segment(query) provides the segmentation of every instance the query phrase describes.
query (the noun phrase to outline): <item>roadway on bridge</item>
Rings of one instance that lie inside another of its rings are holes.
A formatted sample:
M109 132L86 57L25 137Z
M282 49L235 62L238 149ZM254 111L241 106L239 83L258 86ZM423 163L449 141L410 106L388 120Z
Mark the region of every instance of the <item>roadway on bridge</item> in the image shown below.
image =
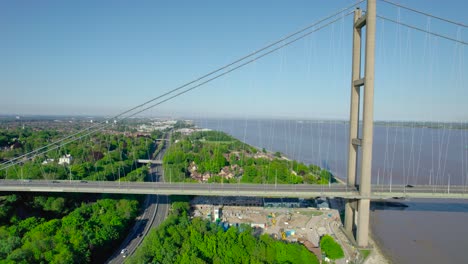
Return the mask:
M127 193L138 194L188 195L236 196L282 197L300 197L307 198L319 196L334 197L340 197L352 199L366 198L375 199L386 199L395 197L402 198L451 198L468 199L468 188L465 186L410 186L400 185L386 186L372 186L372 192L370 196L365 197L360 195L357 188L339 184L322 185L302 184L233 184L211 183L178 183L156 182L110 182L100 181L96 182L70 181L22 180L2 180L0 183L0 191L54 192L110 193L123 194Z

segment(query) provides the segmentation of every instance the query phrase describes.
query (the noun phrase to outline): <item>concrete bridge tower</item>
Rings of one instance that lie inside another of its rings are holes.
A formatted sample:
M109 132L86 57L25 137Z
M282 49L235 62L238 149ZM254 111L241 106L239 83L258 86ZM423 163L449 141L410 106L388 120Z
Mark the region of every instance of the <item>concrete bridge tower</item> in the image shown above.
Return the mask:
M347 200L345 210L345 229L356 236L356 240L359 246L364 247L368 247L369 221L370 199L364 197L370 197L371 185L372 150L373 142L374 84L375 48L376 16L376 0L367 0L367 12L363 15L361 9L356 9L354 14L353 35L352 72L349 135L348 186L356 186L356 177L358 173L358 166L357 160L359 148L361 148L361 161L359 183L359 189L360 195L365 198L357 200ZM361 77L361 36L363 27L366 27L365 46L365 66L364 77ZM361 91L361 87L363 87L364 96L363 103L362 138L359 138L359 119Z

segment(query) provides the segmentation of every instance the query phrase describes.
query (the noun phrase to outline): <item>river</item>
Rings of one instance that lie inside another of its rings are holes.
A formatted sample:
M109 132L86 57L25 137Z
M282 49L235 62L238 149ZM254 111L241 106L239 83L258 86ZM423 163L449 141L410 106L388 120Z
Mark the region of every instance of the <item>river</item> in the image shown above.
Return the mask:
M466 185L468 174L468 130L426 128L415 125L404 126L376 125L374 131L372 182L378 184L397 184ZM464 250L468 244L468 229L465 225L468 221L468 202L464 200L425 200L404 201L408 207L402 208L375 207L371 214L371 226L374 237L388 256L396 263L465 263L466 257ZM223 131L249 144L275 152L279 151L290 158L298 160L308 164L312 163L328 169L337 177L345 179L348 147L348 124L342 121L273 120L233 119L199 119L194 121L198 126Z

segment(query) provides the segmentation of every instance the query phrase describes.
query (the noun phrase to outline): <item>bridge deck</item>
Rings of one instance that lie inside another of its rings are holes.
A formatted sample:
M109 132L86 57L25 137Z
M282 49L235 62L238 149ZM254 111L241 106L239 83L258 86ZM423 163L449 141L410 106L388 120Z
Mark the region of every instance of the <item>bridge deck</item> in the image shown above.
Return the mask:
M356 188L352 188L341 184L323 185L299 184L295 185L289 184L230 184L208 183L183 183L139 182L79 181L57 181L35 180L0 180L0 191L7 192L62 192L95 193L136 194L192 195L221 196L247 196L270 197L289 197L308 198L320 196L325 197L341 197L351 199L369 198L374 199L405 198L445 198L468 199L468 188L464 186L417 186L409 187L401 185L391 186L373 186L373 191L370 197L365 197L361 196Z

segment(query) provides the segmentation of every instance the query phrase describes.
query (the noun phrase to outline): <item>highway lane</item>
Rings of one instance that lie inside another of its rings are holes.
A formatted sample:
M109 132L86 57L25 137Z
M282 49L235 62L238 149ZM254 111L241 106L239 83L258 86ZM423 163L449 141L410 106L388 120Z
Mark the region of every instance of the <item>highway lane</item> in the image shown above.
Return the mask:
M158 201L158 206L157 213L154 218L149 229L151 229L159 226L166 218L167 217L170 205L169 202L169 197L166 195L158 195L159 200Z
M133 254L142 242L150 230L152 228L156 227L163 222L167 215L167 211L168 206L167 204L168 200L167 196L155 195L147 195L144 203L142 215L138 216L135 224L132 230L120 246L108 260L107 263L117 264L124 263L125 259ZM149 179L151 182L163 181L164 177L162 168L159 164L150 168ZM167 148L166 144L157 155L155 158L161 159ZM121 251L125 249L126 251L125 258Z
M166 195L157 195L158 201L158 205L157 209L151 222L147 225L147 229L143 237L145 236L150 229L157 227L165 220L168 214L169 206L169 197ZM170 143L169 134L165 134L165 139L164 148L153 158L156 160L162 160L166 150L170 147ZM155 179L153 179L153 182L165 182L164 171L161 165L157 166L154 166L155 173L153 175L159 176ZM141 243L142 239L140 242Z
M149 224L148 222L152 220L158 207L157 199L157 195L148 195L145 201L143 206L144 210L142 214L136 218L136 222L132 229L125 239L121 244L115 251L113 255L108 259L106 263L110 263L115 264L124 263L125 259L121 253L122 249L127 249L128 251L127 255L131 255L138 246L143 238L143 234Z
M276 185L272 184L231 184L209 183L178 183L156 182L118 182L96 181L83 182L81 181L70 181L66 180L58 181L34 180L29 181L13 180L0 180L1 187L16 187L30 189L40 188L67 189L89 189L106 191L131 189L140 190L150 190L151 194L154 192L169 190L229 190L240 191L244 190L251 191L270 191L274 190L285 191L319 191L323 190L334 191L352 191L357 189L351 188L344 185L333 184L329 186L325 185L295 184L280 184Z
M169 208L169 197L166 195L158 195L158 208L153 220L147 230L157 227L164 221L167 216ZM155 166L156 174L157 175L159 176L157 180L159 182L165 182L164 173L164 169L163 171L162 166ZM166 149L170 146L170 140L166 140L167 144L163 150L156 156L156 159L161 160L162 160L164 154Z
M114 189L124 189L128 188L141 189L164 189L171 190L175 189L196 190L235 190L239 189L264 191L265 190L287 190L310 191L324 190L329 191L357 191L358 188L339 184L324 185L306 184L248 184L194 183L188 183L148 182L123 182L101 181L91 181L87 182L62 180L58 181L36 180L0 180L1 186L7 186L28 188L43 187L59 188L62 187L73 188ZM372 190L382 192L399 192L403 191L412 192L458 192L468 190L468 186L449 186L445 185L441 186L437 186L421 185L410 187L403 185L395 185L391 186L385 185L372 185Z
M0 191L63 192L115 193L156 194L168 195L172 194L193 195L249 196L274 197L307 197L322 196L352 198L360 198L383 199L395 197L436 198L451 198L468 199L468 188L465 186L415 186L411 187L403 185L383 186L372 185L372 195L368 197L359 196L358 188L339 184L323 185L301 184L232 184L210 183L178 183L156 182L91 182L69 181L56 181L34 180L29 181L13 180L2 180L0 183Z

